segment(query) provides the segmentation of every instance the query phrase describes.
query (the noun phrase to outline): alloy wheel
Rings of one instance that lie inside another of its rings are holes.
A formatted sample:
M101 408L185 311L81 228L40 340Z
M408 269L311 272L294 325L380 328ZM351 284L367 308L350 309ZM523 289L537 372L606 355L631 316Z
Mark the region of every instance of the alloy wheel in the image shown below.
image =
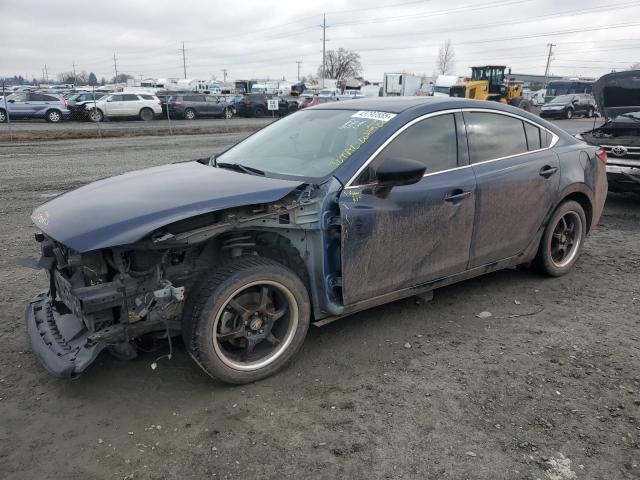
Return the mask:
M278 282L265 280L248 284L233 293L218 312L214 324L214 348L221 361L233 369L247 371L263 368L276 360L287 349L295 334L298 322L298 307L293 293L286 287Z
M564 267L572 262L578 253L582 239L583 225L581 217L577 212L569 211L559 219L553 231L550 247L551 249L551 259L554 265L560 268Z

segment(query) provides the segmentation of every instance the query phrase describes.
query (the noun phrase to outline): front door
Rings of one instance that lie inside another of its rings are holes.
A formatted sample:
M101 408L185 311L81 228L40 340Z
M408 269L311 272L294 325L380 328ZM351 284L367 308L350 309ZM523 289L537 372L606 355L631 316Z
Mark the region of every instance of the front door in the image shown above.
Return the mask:
M449 113L425 118L407 128L395 138L340 195L340 207L342 226L342 278L344 304L350 304L454 274L465 270L468 262L475 210L475 178L472 169L460 164L466 162L466 156L461 154L462 161L458 161L458 143L465 143L461 133L461 118ZM424 162L427 168L425 175L417 184L395 187L386 193L375 186L375 170L384 160L393 158L407 158Z
M539 232L544 218L554 204L559 188L559 159L550 147L554 136L550 132L532 123L515 116L477 111L464 113L468 136L469 154L477 180L476 216L469 268L481 266L512 257L525 251Z

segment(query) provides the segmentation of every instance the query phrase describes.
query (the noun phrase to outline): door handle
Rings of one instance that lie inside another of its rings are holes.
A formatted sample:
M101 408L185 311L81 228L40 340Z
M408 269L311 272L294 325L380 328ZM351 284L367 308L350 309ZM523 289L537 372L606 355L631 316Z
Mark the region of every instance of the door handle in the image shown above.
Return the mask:
M452 203L456 203L470 196L472 192L470 191L464 191L460 189L457 189L450 192L445 196L444 201Z
M552 167L548 165L546 165L540 170L539 175L545 178L549 178L550 177L558 171L558 167Z

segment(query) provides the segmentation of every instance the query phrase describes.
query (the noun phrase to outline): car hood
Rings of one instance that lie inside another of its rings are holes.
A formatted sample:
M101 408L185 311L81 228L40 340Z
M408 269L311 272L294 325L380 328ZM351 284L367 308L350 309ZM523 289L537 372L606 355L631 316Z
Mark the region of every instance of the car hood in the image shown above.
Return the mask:
M193 161L151 168L104 179L65 193L36 208L31 217L35 225L52 238L80 252L128 244L138 241L156 229L180 220L228 208L278 201L303 183L298 181L284 180L251 175L213 167Z
M594 85L593 90L593 94L600 110L604 114L605 118L610 119L622 114L634 111L640 111L640 70L633 70L629 71L612 73L602 76Z

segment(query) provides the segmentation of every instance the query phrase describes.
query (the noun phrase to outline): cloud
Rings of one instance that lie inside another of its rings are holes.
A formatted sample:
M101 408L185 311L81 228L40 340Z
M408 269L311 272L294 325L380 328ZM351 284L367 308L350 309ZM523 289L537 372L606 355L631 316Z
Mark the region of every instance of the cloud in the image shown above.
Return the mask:
M493 63L506 64L519 73L544 73L549 42L556 44L551 70L554 74L595 76L626 67L639 60L640 35L633 19L640 21L640 2L614 0L605 4L596 0L566 1L536 0L453 0L448 2L397 0L390 2L365 3L352 0L315 2L279 1L212 2L184 0L180 2L128 1L92 2L69 0L64 3L6 0L0 6L3 28L0 32L0 75L20 74L39 77L46 63L50 78L59 72L71 70L74 62L78 71L93 71L99 77L113 77L115 53L119 72L145 77L181 77L183 73L181 48L184 40L188 76L192 78L222 78L222 69L227 69L229 78L296 78L298 60L302 60L302 73L315 72L321 61L322 12L327 12L327 49L348 48L360 52L366 78L379 81L385 71L401 71L430 74L434 69L439 45L450 37L456 52L456 72L467 75L472 64Z

